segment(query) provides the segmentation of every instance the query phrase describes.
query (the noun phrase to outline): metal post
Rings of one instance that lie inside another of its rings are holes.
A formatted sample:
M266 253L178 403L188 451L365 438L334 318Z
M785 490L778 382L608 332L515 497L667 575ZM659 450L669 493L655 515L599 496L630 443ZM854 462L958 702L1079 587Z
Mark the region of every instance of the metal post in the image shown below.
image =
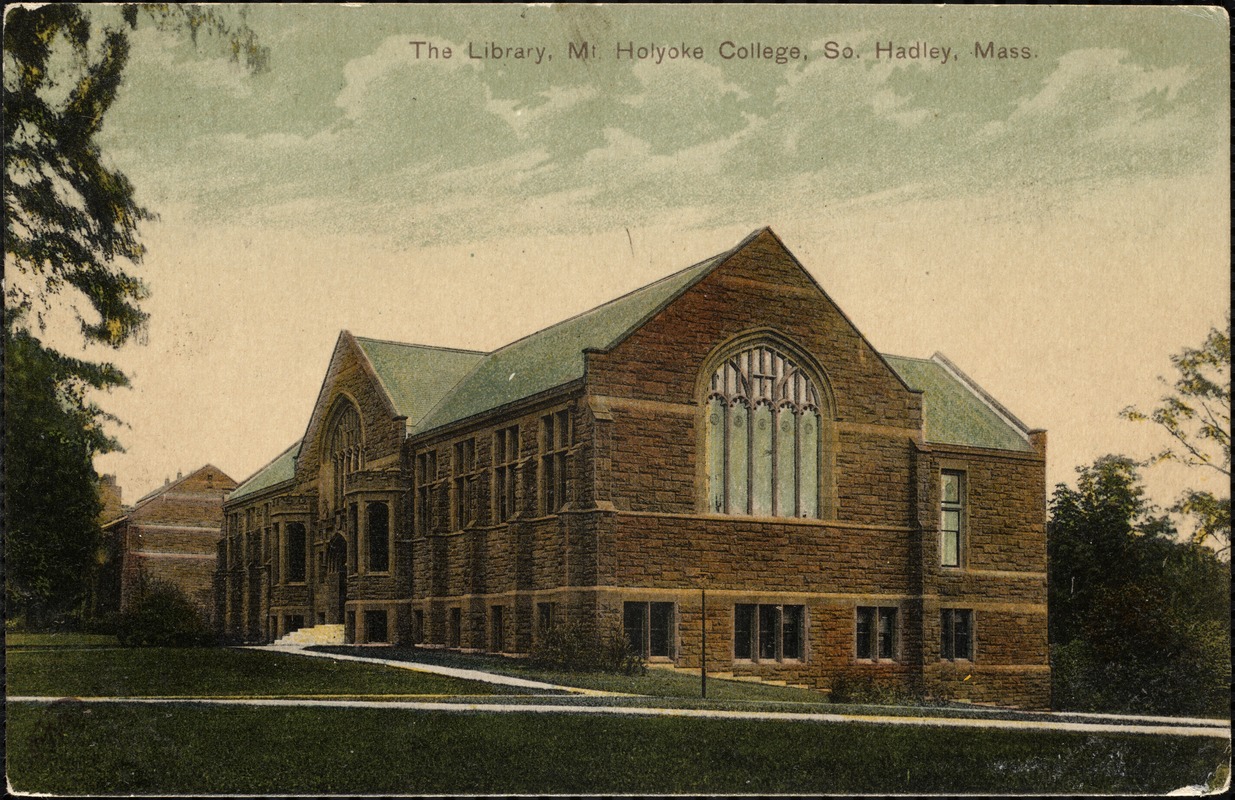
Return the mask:
M707 646L706 627L706 590L701 588L701 604L702 612L701 616L702 634L701 665L701 686L702 698L706 699L707 693L707 679L706 650Z

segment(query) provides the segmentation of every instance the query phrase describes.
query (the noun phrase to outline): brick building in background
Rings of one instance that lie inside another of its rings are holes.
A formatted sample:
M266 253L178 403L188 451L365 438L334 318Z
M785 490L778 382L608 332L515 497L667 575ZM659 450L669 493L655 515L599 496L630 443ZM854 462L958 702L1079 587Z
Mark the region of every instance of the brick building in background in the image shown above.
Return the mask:
M228 496L216 602L228 634L267 641L301 628L336 629L348 642L401 642L505 653L529 653L547 628L571 619L595 631L616 624L649 660L699 667L704 619L701 591L705 590L708 670L828 688L838 679L869 677L930 694L1036 708L1049 705L1046 610L1045 433L1030 430L941 355L921 360L879 354L770 230L764 228L731 250L488 354L340 336L304 437Z
M186 476L180 476L138 500L121 514L103 524L103 557L94 592L96 614L130 610L143 577L174 583L193 601L208 624L215 624L213 600L217 545L222 527L224 495L237 487L235 481L213 465L206 465ZM105 499L114 493L114 501L119 502L119 491L110 475L103 477L100 494Z

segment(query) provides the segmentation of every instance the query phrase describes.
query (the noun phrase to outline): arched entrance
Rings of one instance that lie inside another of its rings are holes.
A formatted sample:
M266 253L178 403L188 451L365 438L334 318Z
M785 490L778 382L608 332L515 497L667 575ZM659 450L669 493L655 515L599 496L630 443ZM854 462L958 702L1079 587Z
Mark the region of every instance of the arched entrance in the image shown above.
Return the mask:
M328 613L332 617L329 621L335 624L343 624L345 619L345 606L347 598L347 587L346 583L347 573L347 544L345 538L337 534L331 541L326 552L326 560L328 576L327 585L333 587L335 596Z

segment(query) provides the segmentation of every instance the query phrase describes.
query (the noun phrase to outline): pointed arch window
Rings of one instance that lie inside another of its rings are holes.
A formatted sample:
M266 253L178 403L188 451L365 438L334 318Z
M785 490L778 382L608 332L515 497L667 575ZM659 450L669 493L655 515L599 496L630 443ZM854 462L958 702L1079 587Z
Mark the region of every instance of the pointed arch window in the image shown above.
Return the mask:
M796 363L772 346L760 345L736 353L724 360L711 376L705 408L708 511L712 513L761 516L819 518L820 512L821 417L819 392L813 381Z
M343 498L351 483L352 476L362 468L363 464L360 417L354 406L347 404L336 417L329 441L329 450L333 475L333 508L337 510L343 508Z

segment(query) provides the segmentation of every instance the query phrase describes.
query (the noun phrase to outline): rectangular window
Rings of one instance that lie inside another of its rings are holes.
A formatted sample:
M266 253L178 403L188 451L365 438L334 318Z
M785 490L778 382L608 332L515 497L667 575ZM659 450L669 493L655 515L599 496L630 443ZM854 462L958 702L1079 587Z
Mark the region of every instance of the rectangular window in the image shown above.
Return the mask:
M494 519L498 522L506 522L516 514L516 467L519 455L519 430L517 425L496 431L494 438L494 466L493 481Z
M504 622L504 606L492 606L491 611L491 651L499 653L505 651Z
M475 521L475 439L468 439L455 444L453 468L454 530L462 530L471 526Z
M416 529L422 535L426 535L432 531L432 488L437 478L437 465L436 450L417 455L416 476Z
M963 501L963 473L956 471L942 471L941 478L940 564L945 567L959 567L962 547Z
M896 661L897 641L897 609L892 607L859 607L857 611L856 630L856 657L861 660L879 661L883 660Z
M371 643L388 641L387 618L387 612L384 610L367 610L364 615L365 623L365 641Z
M366 537L368 548L368 570L374 572L389 572L389 515L388 506L385 502L367 503Z
M941 658L945 660L972 660L973 622L973 611L968 609L942 609L941 614Z
M412 640L414 644L420 644L425 640L424 619L424 614L423 610L416 610L413 614L413 623Z
M805 606L800 605L746 604L736 604L735 609L735 621L734 658L741 660L768 661L799 660L803 658L805 634Z
M355 503L348 504L347 529L348 546L347 551L347 568L349 574L355 574L357 570L358 511L358 505Z
M455 648L460 647L461 639L461 609L457 607L449 609L448 629L447 634L448 646Z
M287 581L293 583L303 583L306 578L306 537L305 526L301 523L290 523L284 526L285 538L287 571L286 576Z
M570 419L568 410L562 410L542 417L539 447L540 453L540 480L542 513L549 514L558 512L566 504L567 482L567 454L571 441Z
M675 649L675 604L671 602L625 602L624 607L624 628L628 644L633 652L645 658L673 658Z
M546 633L555 626L555 603L537 603L537 627L540 634Z

